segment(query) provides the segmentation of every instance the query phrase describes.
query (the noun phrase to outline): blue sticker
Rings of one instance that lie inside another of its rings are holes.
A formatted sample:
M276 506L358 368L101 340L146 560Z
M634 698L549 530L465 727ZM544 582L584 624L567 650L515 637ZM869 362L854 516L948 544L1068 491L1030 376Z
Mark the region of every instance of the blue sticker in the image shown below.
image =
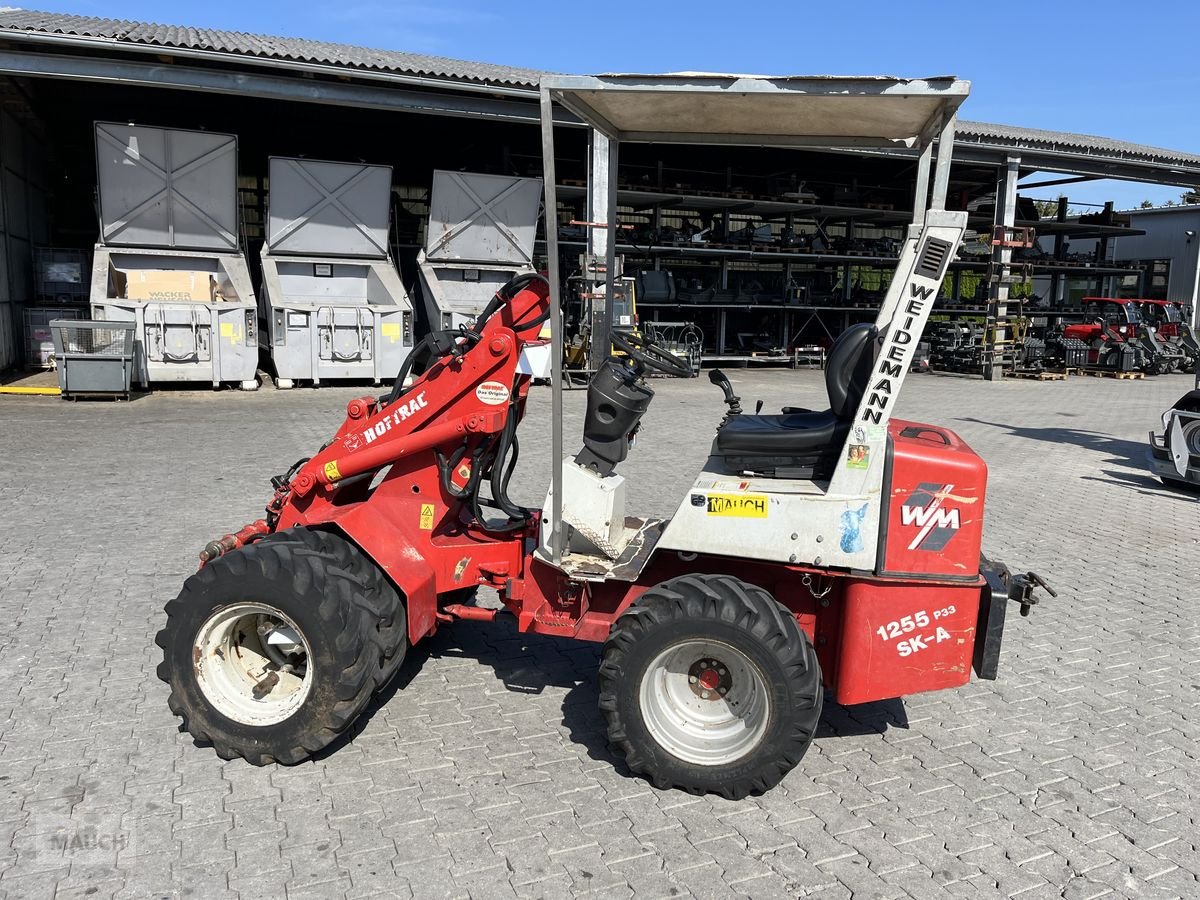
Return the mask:
M858 510L850 509L843 512L841 518L841 530L840 545L842 552L850 554L860 552L864 549L861 533L861 524L867 513L868 505L864 503Z

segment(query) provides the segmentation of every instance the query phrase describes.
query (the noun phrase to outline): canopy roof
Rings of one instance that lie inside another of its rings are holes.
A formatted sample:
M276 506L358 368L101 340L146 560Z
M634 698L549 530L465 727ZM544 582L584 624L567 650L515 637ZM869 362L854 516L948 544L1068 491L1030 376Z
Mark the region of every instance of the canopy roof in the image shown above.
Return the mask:
M540 85L558 102L610 137L625 141L692 143L735 143L853 147L920 147L931 141L969 93L969 83L947 76L925 79L843 76L767 76L706 73L612 74L593 76L544 75Z

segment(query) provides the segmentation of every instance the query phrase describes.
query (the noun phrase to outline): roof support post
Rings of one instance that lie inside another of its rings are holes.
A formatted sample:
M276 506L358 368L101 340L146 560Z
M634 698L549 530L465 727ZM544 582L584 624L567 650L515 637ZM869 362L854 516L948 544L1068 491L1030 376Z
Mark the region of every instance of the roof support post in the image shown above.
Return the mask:
M998 180L992 239L1002 238L1006 243L992 247L993 265L989 266L989 301L984 333L983 373L986 380L998 380L1001 376L1003 346L1008 330L1003 323L1007 316L1010 287L1007 280L1011 275L1013 248L1007 244L1016 221L1017 185L1020 174L1020 157L1010 153Z
M548 263L548 276L550 292L552 367L552 440L551 471L550 548L551 562L556 565L560 563L563 549L562 505L563 473L562 469L563 447L562 419L563 415L562 371L563 351L563 316L562 312L556 188L553 103L549 91L543 87L540 92L540 116L545 200L544 216Z
M957 115L949 115L944 121L939 138L937 158L930 208L936 210L944 209L949 183L951 163L953 154L955 130L957 121Z
M615 290L615 249L617 241L617 211L616 207L617 185L618 140L598 130L592 130L590 137L590 158L588 184L588 218L593 224L587 228L587 250L589 262L604 260L604 272L584 272L584 283L591 298L591 329L588 354L588 368L596 370L609 355L611 347L610 336L613 324L613 298Z

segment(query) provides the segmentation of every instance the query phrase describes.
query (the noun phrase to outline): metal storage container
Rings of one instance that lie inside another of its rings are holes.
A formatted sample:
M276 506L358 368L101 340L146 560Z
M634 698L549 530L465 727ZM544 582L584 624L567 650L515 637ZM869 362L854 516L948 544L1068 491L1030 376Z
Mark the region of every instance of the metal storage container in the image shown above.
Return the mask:
M236 138L232 135L106 123L95 124L101 231L93 260L90 295L93 316L98 320L135 322L135 379L138 383L206 381L212 384L235 383L247 390L255 390L258 358L257 309L248 268L238 239Z
M44 301L63 303L86 303L90 286L91 254L85 250L65 248L37 248L34 252L35 279L39 298Z
M50 323L57 362L59 383L64 400L81 393L118 393L129 399L135 358L134 354L136 325L132 322L120 322L56 319Z
M49 367L53 365L54 348L51 324L52 320L61 319L83 319L86 313L86 309L65 307L29 307L24 310L24 321L26 340L26 363L31 366Z
M471 323L490 301L496 290L516 275L533 272L533 251L542 195L542 179L536 179L434 170L425 247L417 257L423 302L430 327L443 329Z
M269 160L268 228L262 252L262 342L274 361L278 388L291 388L297 380L317 384L335 379L369 379L375 383L394 377L413 347L412 305L389 254L387 245L392 171L390 167L275 157Z

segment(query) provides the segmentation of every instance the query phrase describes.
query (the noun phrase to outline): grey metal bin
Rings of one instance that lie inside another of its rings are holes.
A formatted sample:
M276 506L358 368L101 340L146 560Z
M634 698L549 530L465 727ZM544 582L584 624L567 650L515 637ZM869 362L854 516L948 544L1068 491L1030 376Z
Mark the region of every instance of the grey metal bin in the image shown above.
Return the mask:
M392 168L384 166L277 157L269 160L268 229L261 253L262 277L260 300L263 319L262 340L276 368L276 387L291 388L300 380L315 386L333 380L368 379L377 384L394 377L413 347L413 319L411 302L388 250L389 210Z
M125 399L129 398L134 366L134 339L136 324L131 321L116 322L110 321L57 319L50 322L60 388L65 399L81 393L94 394L122 394Z
M433 174L430 213L425 244L417 259L422 294L431 330L451 328L473 323L500 288L515 276L534 272L533 251L542 198L542 179L435 170Z
M237 143L234 135L99 122L95 126L101 240L95 246L90 289L91 315L97 319L137 323L135 381L144 386L152 382L202 382L239 385L243 390L256 390L259 353L257 304L239 236L237 193Z

